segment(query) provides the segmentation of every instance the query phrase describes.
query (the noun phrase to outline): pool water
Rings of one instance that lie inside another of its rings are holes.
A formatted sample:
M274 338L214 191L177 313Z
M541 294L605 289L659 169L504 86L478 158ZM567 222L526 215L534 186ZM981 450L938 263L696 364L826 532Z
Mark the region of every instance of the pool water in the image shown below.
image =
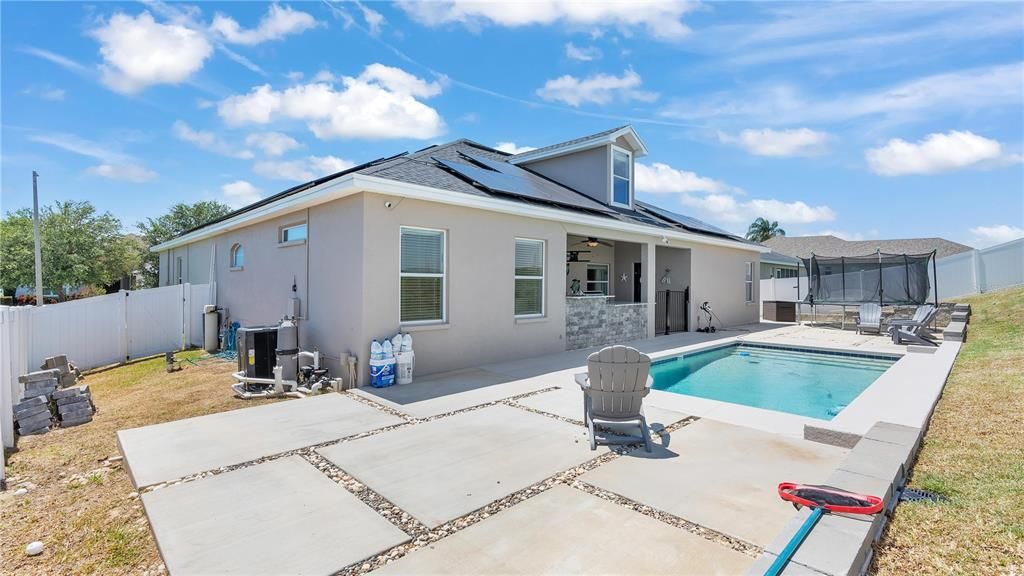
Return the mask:
M887 357L839 355L807 350L788 349L735 344L726 347L655 361L651 369L655 389L826 420L832 419L895 362L898 358Z

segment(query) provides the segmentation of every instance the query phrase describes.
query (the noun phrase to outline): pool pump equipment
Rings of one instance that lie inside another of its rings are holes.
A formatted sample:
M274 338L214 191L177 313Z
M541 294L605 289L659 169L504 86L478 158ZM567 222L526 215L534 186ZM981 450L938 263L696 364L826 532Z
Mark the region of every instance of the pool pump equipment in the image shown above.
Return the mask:
M713 325L712 320L717 320L720 325L721 321L713 311L711 303L705 300L698 309L703 314L698 314L696 332L712 333L716 332L716 327ZM701 327L702 322L701 321L703 317L705 326Z
M249 327L239 327L236 332L238 371L232 374L236 382L232 387L237 397L245 399L284 396L302 397L331 389L341 390L340 380L330 378L328 370L321 366L321 356L319 350L305 351L300 349L298 341L298 328L296 318L286 315L278 325Z

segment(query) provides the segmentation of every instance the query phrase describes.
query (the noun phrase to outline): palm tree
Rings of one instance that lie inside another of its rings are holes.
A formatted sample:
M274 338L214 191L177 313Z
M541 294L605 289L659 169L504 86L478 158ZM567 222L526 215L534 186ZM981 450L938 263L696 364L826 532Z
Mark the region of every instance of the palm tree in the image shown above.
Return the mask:
M763 242L775 236L786 236L786 231L780 228L777 221L770 221L762 217L758 217L749 227L746 236L747 239L755 242Z

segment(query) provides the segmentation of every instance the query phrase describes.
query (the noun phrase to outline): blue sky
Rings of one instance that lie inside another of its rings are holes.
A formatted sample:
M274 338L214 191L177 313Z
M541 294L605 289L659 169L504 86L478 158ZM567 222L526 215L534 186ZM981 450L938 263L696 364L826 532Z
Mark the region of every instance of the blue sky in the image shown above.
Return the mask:
M792 235L832 232L855 239L940 236L982 247L1024 235L1024 9L1021 3L838 4L653 2L570 4L549 0L513 5L467 2L349 3L328 1L295 3L1 3L2 210L31 206L31 170L39 171L42 201L85 199L121 218L129 228L145 217L158 215L174 202L218 199L238 206L299 182L364 161L461 137L509 149L540 146L632 122L651 151L636 167L640 197L741 233L756 215L776 219Z

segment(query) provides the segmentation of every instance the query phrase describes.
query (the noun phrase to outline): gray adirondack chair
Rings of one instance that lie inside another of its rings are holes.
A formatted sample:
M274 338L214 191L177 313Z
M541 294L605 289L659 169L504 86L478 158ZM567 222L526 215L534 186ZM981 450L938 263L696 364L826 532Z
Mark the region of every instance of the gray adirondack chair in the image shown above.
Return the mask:
M860 305L857 324L857 330L858 334L868 331L872 331L880 333L881 323L881 317L882 309L880 305L876 303L864 303Z
M891 320L889 329L894 344L911 343L936 346L939 344L931 337L929 326L935 318L939 311L934 305L924 305L918 307L913 317L908 320Z
M589 431L592 450L596 450L598 440L595 431L595 422L622 423L636 422L640 429L640 437L625 437L613 440L604 437L600 443L610 444L629 443L642 439L648 452L652 451L651 437L642 406L642 399L649 394L653 382L650 373L651 358L635 349L624 346L609 346L588 356L588 377L576 379L584 392L584 420Z

